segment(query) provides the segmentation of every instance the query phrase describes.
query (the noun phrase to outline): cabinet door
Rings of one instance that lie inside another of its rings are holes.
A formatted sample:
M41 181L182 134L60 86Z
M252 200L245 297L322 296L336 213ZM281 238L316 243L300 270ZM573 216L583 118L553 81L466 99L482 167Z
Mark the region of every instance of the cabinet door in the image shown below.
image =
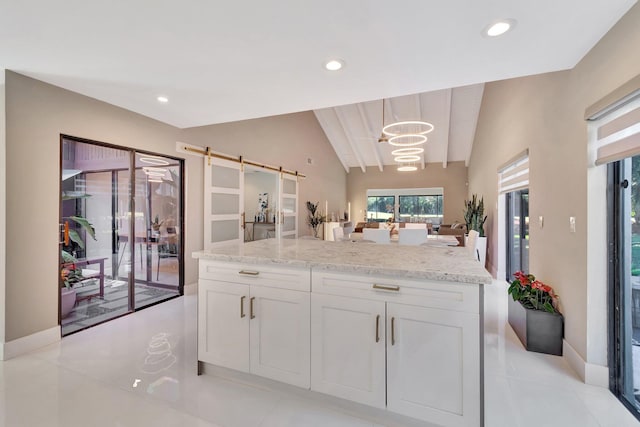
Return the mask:
M387 404L389 410L446 426L480 426L480 359L479 314L449 311L391 303L387 303L387 326L388 330L387 351Z
M242 371L249 372L249 286L209 280L200 279L198 294L198 360Z
M310 294L306 292L279 289L256 286L252 286L249 313L252 318L250 322L251 373L308 389L310 385Z
M311 344L312 353L311 376L311 389L320 392L381 408L385 408L385 302L328 295L312 294L311 299L312 303L311 326L312 335Z

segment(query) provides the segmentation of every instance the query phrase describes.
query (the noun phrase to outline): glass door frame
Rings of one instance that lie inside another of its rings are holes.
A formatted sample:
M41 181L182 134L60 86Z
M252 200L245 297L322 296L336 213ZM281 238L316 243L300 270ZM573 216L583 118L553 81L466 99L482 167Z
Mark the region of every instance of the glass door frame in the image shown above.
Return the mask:
M632 343L627 342L626 330L632 322L632 295L628 295L631 285L631 241L626 241L631 235L631 225L629 220L631 216L630 195L624 193L630 191L631 165L630 158L607 164L607 225L608 257L608 320L609 324L608 345L609 385L610 390L635 417L640 420L640 404L634 397L631 401L629 394L633 394L633 369L629 369L629 364L633 365Z
M59 169L60 173L58 194L62 195L63 146L65 140L123 151L129 153L129 212L135 212L135 183L136 171L135 164L136 154L159 157L169 159L178 163L180 172L180 182L179 211L180 219L178 223L181 231L179 243L178 272L178 292L175 296L137 308L135 308L135 284L136 280L134 271L127 278L127 283L129 295L128 302L128 309L126 313L116 315L112 318L98 322L87 327L73 331L72 334L80 331L151 306L155 305L176 297L184 295L184 259L185 239L184 235L185 217L185 183L184 174L185 168L184 159L146 150L120 146L104 142L64 134L60 134L59 141ZM119 255L116 233L117 229L115 214L112 206L111 212L112 220L112 258L115 250L115 257ZM58 291L58 324L62 325L61 304L61 295ZM129 244L129 251L130 259L135 261L135 244ZM62 224L62 199L59 195L59 208L58 216L59 224ZM130 236L134 236L135 226L134 221L130 221L128 232ZM63 262L60 248L62 244L60 241L58 253L58 267ZM112 177L112 197L117 197L113 186L117 181L117 176L114 182ZM58 270L58 281L61 275ZM60 285L57 280L58 288Z
M527 211L525 216L522 209L524 205L522 196L525 194L529 195L529 188L525 188L505 193L506 244L505 261L505 272L507 282L513 279L512 274L514 273L512 263L512 258L514 251L513 238L513 214L511 206L512 201L519 204L520 216L520 237L519 260L520 270L522 270L524 257L523 244L526 240L526 235L525 230L527 226L525 217L529 217L529 203L527 200ZM528 273L528 264L525 273ZM516 196L518 200L513 200Z

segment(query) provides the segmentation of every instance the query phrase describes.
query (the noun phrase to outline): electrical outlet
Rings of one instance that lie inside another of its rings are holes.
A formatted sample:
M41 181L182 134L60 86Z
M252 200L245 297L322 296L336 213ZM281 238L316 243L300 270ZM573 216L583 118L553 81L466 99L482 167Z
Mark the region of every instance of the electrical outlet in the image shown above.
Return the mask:
M542 228L543 228L544 224L544 220L543 216L539 216L538 220L539 222L539 227Z
M570 232L573 233L577 232L576 231L576 218L572 216L570 217L569 218Z

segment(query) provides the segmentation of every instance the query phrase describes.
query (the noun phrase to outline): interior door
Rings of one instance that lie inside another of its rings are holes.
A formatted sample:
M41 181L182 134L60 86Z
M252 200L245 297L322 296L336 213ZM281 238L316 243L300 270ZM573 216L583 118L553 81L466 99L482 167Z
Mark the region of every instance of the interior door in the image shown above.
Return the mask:
M290 238L295 239L298 235L298 177L291 174L281 173L279 183L279 196L280 218L276 225L276 234L278 238Z
M204 161L204 243L205 249L224 243L236 242L240 243L244 241L244 176L241 163L205 156Z

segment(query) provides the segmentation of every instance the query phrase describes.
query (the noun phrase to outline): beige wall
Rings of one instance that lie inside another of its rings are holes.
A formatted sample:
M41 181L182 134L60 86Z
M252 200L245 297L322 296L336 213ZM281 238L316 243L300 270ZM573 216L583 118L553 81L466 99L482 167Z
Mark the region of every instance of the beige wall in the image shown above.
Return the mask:
M176 156L175 147L178 129L108 104L8 71L6 75L7 143L7 240L8 244L6 281L6 342L54 327L58 324L58 234L60 133ZM192 222L187 219L186 242L187 254L199 247ZM194 268L186 269L186 284L195 281L196 273ZM190 175L192 159L187 159L187 175Z
M6 162L6 132L5 109L5 70L0 68L0 359L2 356L1 346L5 341L5 312L6 258Z
M584 119L585 109L640 72L640 56L637 51L640 41L640 5L636 5L623 18L586 56L573 70L486 84L469 170L469 193L483 194L490 210L487 231L489 239L488 263L494 274L497 267L497 166L527 147L530 153L530 272L555 288L560 296L565 317L565 339L585 361L603 364L602 350L597 352L598 356L591 356L590 346L602 346L602 333L596 344L587 328L588 303L587 298L587 125ZM576 216L577 233L569 233L569 216ZM606 325L606 316L600 311L595 322ZM544 228L537 226L538 216L544 216ZM602 204L606 202L605 194L600 194ZM600 282L597 286L604 288L606 284Z
M203 159L176 152L176 140L211 147L215 150L299 171L310 177L300 184L301 207L305 200L329 200L330 205L346 205L346 174L311 112L182 130L114 106L8 71L6 77L7 151L6 240L10 249L6 255L6 301L0 305L6 312L6 333L2 342L6 342L55 327L58 323L58 274L59 138L61 133L122 146L185 158L185 284L195 283L197 279L197 262L188 255L203 248L202 225L203 209ZM307 158L313 158L313 166L307 165ZM307 231L303 221L300 229Z
M305 174L308 178L299 180L299 199L298 203L300 235L312 234L306 223L306 201L320 202L320 207L324 210L325 201L328 201L329 211L346 209L346 173L312 112L302 112L257 119L186 129L180 133L180 142L201 146L208 146L216 151L260 162ZM201 198L192 202L192 208L202 211L202 202ZM199 187L199 194L202 194L202 181L193 184ZM313 160L312 166L307 163L309 157Z
M426 167L413 172L398 172L394 166L386 166L381 173L377 167L368 167L365 174L360 168L351 168L347 178L347 197L351 205L352 220L356 222L365 220L367 201L366 190L371 189L388 189L444 187L443 223L450 223L455 220L463 221L463 213L464 201L467 196L467 169L463 162L452 162L444 169L441 163L428 163Z

